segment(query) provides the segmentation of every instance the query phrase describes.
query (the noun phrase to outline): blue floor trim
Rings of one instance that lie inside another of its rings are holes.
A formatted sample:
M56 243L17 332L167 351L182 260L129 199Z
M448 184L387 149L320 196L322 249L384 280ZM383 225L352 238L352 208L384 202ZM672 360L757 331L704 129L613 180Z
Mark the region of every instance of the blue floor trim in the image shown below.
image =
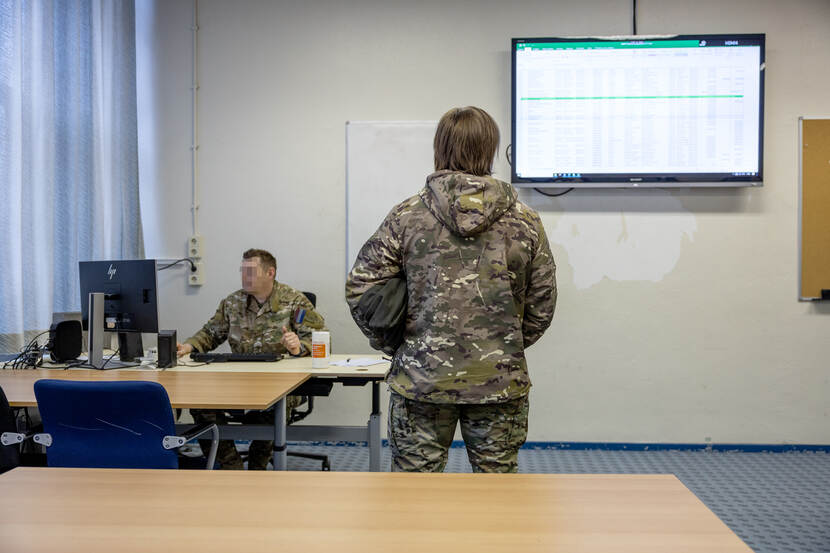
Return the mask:
M772 453L795 452L821 452L830 453L830 445L804 444L705 444L683 443L629 443L607 442L526 442L521 448L527 450L571 450L642 451L703 451L767 452ZM288 442L289 445L337 446L356 447L366 447L368 442ZM452 442L451 448L464 448L464 442L457 440ZM384 439L382 443L383 447L388 447L388 440Z
M802 444L705 444L683 443L633 443L601 442L526 442L521 449L548 450L588 450L627 451L729 451L752 452L772 452L776 453L793 451L818 452L830 452L830 445ZM453 447L462 447L464 443L459 441L457 446L453 442Z

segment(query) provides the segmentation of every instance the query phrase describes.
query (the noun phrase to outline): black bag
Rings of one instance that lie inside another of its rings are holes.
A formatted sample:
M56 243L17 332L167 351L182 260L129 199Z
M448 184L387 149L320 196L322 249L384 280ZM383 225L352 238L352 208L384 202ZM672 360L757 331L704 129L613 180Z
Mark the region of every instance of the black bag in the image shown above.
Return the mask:
M352 314L359 327L369 339L371 347L393 356L403 340L408 302L406 282L405 277L398 276L391 279L383 284L375 285L363 294Z

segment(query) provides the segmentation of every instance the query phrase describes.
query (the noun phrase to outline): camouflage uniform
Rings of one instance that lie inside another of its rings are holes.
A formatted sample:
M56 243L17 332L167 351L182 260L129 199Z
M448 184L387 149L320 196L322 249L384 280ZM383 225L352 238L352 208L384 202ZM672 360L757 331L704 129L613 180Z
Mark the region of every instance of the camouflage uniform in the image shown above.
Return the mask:
M309 355L311 348L311 331L325 329L324 319L302 293L286 285L275 281L273 291L263 304L259 305L255 298L243 290L238 290L221 301L215 315L192 337L186 340L197 351L206 352L214 349L227 340L234 353L278 353L289 355L281 341L283 326L296 333L301 343L301 356ZM273 441L256 440L251 443L248 462L250 469L264 469L272 457ZM224 468L243 469L242 460L232 440L220 440L216 459ZM191 413L197 423L215 422L219 424L226 424L228 417L224 411L191 409ZM261 424L273 424L274 419L273 410L259 412L246 413L246 421ZM300 403L300 396L286 396L286 415ZM296 324L294 314L299 307L307 311L301 324ZM199 441L205 452L209 446L209 441Z
M526 440L529 402L526 396L507 402L495 404L439 404L410 400L393 392L390 397L390 412L388 429L393 471L424 472L443 472L447 461L448 449L452 442L459 419L461 423L461 431L474 472L517 472L517 451Z
M364 244L346 282L346 300L353 311L364 292L402 272L406 277L409 304L403 343L395 353L387 381L393 394L390 410L390 440L393 450L405 457L425 447L422 436L440 432L395 432L395 428L436 425L435 419L413 414L419 410L402 409L396 394L410 401L434 404L458 404L462 427L475 422L464 417L489 418L493 424L510 419L525 427L514 432L521 442L488 435L493 450L503 447L514 458L526 432L526 417L516 416L515 401L528 397L530 385L524 350L540 338L552 320L556 300L555 265L541 220L536 212L517 200L517 192L511 185L491 177L481 177L450 171L439 171L429 176L421 192L394 207L374 235ZM395 458L392 468L419 470L443 464ZM498 464L515 470L515 464L498 452ZM489 461L473 466L485 471L493 468ZM475 414L463 406L479 406ZM419 417L417 423L401 419ZM364 327L360 329L369 336L372 330Z

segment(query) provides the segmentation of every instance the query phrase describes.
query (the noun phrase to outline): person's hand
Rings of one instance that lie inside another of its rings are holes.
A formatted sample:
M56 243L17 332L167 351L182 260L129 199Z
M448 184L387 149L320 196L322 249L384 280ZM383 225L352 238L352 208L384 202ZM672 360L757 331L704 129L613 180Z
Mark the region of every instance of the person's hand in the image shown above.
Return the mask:
M191 344L187 343L182 344L177 342L177 357L181 357L188 354L192 352L194 348Z
M282 329L283 334L280 342L284 345L291 355L298 355L301 350L301 344L299 338L295 332L289 331L287 327L283 326Z

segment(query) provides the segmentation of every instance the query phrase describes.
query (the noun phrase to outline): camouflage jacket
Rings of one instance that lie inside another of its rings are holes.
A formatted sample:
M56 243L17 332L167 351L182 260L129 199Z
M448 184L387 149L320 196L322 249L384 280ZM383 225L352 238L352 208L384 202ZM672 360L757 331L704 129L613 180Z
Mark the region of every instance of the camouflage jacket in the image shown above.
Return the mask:
M491 177L479 177L456 172L439 171L429 176L422 192L395 206L375 233L362 248L346 281L346 299L353 312L363 293L401 273L406 276L408 307L403 344L397 349L387 381L393 391L408 398L433 403L484 403L503 402L527 395L530 385L524 350L539 339L552 321L556 299L555 264L538 213L517 200L517 193L511 185ZM371 329L360 328L369 337Z
M311 331L316 330L325 330L324 319L314 308L305 295L289 286L275 281L272 293L260 308L253 296L241 289L231 294L221 301L213 317L192 337L185 341L190 344L198 351L205 352L215 349L227 339L233 352L238 353L288 353L281 342L283 326L296 333L302 344L301 355L309 355L311 348ZM306 313L303 322L296 325L294 313L299 308L305 309Z

